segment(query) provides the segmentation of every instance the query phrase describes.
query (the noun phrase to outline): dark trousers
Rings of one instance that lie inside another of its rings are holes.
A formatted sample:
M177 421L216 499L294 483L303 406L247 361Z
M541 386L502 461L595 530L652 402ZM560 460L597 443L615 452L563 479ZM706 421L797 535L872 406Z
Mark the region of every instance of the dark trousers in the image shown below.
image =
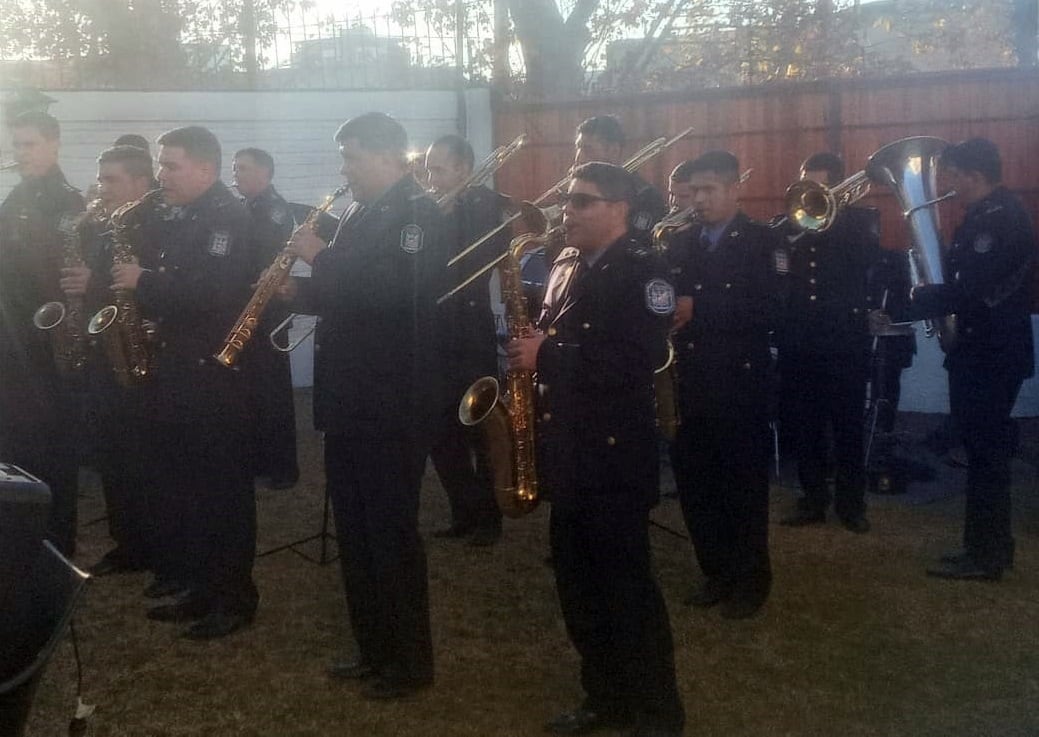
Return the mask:
M16 465L45 482L51 490L51 503L47 537L64 556L71 558L75 551L78 501L78 457L76 449L74 429L61 421L38 424L34 423L34 418L0 418L4 422L0 428L0 460ZM72 422L65 416L63 422Z
M253 363L256 418L256 475L269 477L276 480L297 480L299 476L294 399L289 355L275 351L267 343L266 332L256 338L261 342L248 357Z
M869 367L864 358L860 365L853 357L843 361L813 361L809 359L793 365L784 365L782 370L783 394L788 404L787 421L791 423L796 451L799 479L804 496L799 505L808 512L823 512L830 506L831 494L827 481L831 455L830 440L832 436L832 456L835 468L835 491L833 501L836 513L842 518L858 517L865 512L864 426L863 417Z
M157 576L186 582L195 597L208 609L252 616L258 603L258 594L252 579L256 542L256 516L254 488L248 449L249 429L241 424L210 419L192 423L156 423L152 429L151 454L154 471L150 515L155 525L154 565Z
M361 656L387 680L426 684L433 680L433 655L429 615L427 562L418 528L419 493L427 450L413 442L365 439L326 433L325 442L325 462L326 478L335 518L343 581L353 633Z
M1001 569L1013 564L1014 542L1011 530L1011 487L1010 461L1013 454L1014 434L1010 415L1022 383L1022 377L994 370L986 371L973 367L950 366L949 371L949 392L952 417L962 436L968 460L968 474L963 542L965 549L980 566Z
M567 632L581 658L581 681L587 696L585 706L600 713L633 716L640 725L679 732L685 720L676 685L672 637L666 606L651 571L647 510L628 507L599 506L578 510L552 508L550 527L550 539L557 589Z
M465 528L484 528L501 529L501 514L495 501L491 471L485 450L480 428L463 426L458 419L456 408L452 407L441 419L437 441L430 453L431 459L449 500L453 524Z
M768 465L770 441L767 414L764 408L749 410L734 407L733 413L724 417L683 417L673 449L673 462L677 464L676 477L683 516L702 571L708 578L716 578L746 589L748 594L766 593L772 581L768 547Z

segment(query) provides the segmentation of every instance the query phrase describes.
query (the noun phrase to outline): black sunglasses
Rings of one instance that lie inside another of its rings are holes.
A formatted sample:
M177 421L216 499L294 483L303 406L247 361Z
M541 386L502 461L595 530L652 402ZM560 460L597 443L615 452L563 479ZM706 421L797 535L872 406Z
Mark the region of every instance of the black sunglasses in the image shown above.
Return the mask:
M560 198L561 205L570 205L574 208L580 210L585 209L597 202L616 202L620 200L584 193L563 193Z

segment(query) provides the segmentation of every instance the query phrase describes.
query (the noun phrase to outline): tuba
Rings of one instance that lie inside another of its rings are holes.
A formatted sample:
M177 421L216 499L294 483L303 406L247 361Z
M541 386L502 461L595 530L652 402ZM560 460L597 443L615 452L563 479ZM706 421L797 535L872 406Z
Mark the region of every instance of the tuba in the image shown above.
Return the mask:
M941 138L921 136L901 139L883 147L869 157L865 173L873 182L886 185L893 190L902 208L902 214L910 230L911 246L909 254L914 284L944 284L943 255L938 212L934 205L953 196L954 191L936 197L936 170L938 157L949 144ZM947 315L932 322L928 320L926 334L930 336L937 333L941 347L946 351L950 350L956 339L956 315Z
M115 302L102 308L89 321L87 331L90 336L99 338L119 384L126 387L137 385L149 377L154 367L153 343L152 336L142 322L135 296L131 290L120 290L115 293ZM112 257L113 264L131 263L134 258L140 230L161 200L162 189L153 189L139 199L122 205L113 212L110 219L113 240Z
M486 376L476 381L466 390L459 404L458 415L463 426L481 426L486 445L497 503L503 515L515 518L531 512L539 502L535 460L534 417L534 384L532 372L507 371L504 394L496 377ZM512 240L500 266L502 296L505 303L507 331L510 339L529 335L531 327L520 271L520 261L526 253L545 245L552 231L541 233L525 233Z
M252 296L230 330L220 351L212 357L221 365L232 368L241 352L252 337L263 313L278 288L288 276L297 258L285 248L275 259L273 263L261 277ZM349 190L349 184L344 184L328 195L322 203L311 211L300 228L313 228L319 216L329 210L335 201ZM272 331L272 336L290 323L292 315Z

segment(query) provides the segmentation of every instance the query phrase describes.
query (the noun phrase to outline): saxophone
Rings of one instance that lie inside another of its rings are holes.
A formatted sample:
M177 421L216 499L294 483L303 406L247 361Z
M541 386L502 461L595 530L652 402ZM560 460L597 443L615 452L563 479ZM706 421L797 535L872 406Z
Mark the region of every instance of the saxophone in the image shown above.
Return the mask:
M458 410L459 420L466 426L480 425L485 439L497 503L504 516L516 518L532 511L539 502L535 460L534 423L534 384L532 371L507 371L504 396L497 377L484 376L470 386L462 397ZM532 330L522 284L520 262L526 253L546 244L550 234L525 233L513 239L500 265L501 290L504 304L509 339L528 336Z
M44 304L35 311L33 318L34 326L48 335L51 342L52 354L59 373L66 377L80 372L86 364L87 342L83 322L84 300L82 296L69 296L65 302L51 301ZM102 209L102 202L98 199L90 202L83 213L74 217L64 216L58 228L62 236L63 268L83 266L82 247L80 227L86 220L98 217Z
M654 382L657 426L663 438L671 443L675 440L681 421L678 394L678 379L677 356L670 334L666 342L667 358L663 364L654 371ZM653 249L666 258L670 239L676 231L695 222L695 210L691 207L684 210L671 213L655 225L652 232Z
M91 337L99 337L120 385L128 387L136 385L146 380L153 370L152 337L142 323L134 294L128 290L116 291L114 304L106 306L93 315L86 328ZM161 196L161 189L154 189L139 199L123 205L113 212L110 220L113 241L112 264L130 264L134 257L136 234L154 209Z
M287 247L278 254L273 263L261 277L252 296L230 330L220 351L212 357L220 364L226 367L232 367L236 362L240 354L253 336L261 316L278 288L288 276L296 260L296 256L290 253ZM335 201L349 190L349 184L344 184L328 195L322 203L311 211L300 228L313 228L319 216L329 210Z

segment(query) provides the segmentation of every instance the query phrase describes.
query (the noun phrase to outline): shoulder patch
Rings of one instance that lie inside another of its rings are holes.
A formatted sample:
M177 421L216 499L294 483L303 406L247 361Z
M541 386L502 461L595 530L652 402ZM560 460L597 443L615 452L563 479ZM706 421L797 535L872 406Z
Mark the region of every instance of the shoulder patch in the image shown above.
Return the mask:
M632 227L641 231L647 231L653 224L652 217L648 211L640 211L636 213L632 219Z
M207 250L210 255L221 257L227 256L230 250L231 240L231 235L229 231L225 230L215 230L211 235Z
M983 232L976 236L973 244L973 248L976 253L982 254L987 253L992 250L996 239L988 232Z
M672 314L675 309L675 297L674 290L671 284L661 278L655 278L648 281L644 286L646 308L654 314L664 316Z
M785 248L779 248L774 251L774 269L776 274L785 275L789 273L789 255Z
M411 254L416 254L423 249L424 232L420 226L412 223L404 226L401 231L400 240L400 248L405 252Z

